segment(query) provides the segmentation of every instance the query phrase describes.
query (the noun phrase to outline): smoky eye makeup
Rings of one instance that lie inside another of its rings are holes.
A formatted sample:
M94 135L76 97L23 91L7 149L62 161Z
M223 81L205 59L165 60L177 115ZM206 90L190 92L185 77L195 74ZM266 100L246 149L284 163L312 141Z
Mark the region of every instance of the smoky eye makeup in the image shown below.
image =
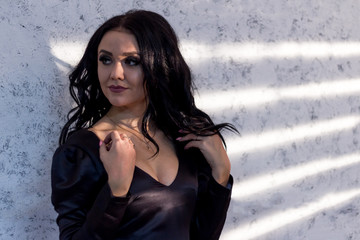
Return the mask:
M135 56L129 56L125 58L125 61L124 59L125 64L132 66L136 66L140 64L140 58Z
M140 55L136 52L126 52L122 54L122 62L129 66L136 66L140 64L141 60ZM105 65L109 65L114 61L113 58L113 54L110 52L103 49L101 49L98 54L99 55L98 60L100 62Z
M112 59L111 57L104 54L101 54L99 57L99 62L103 63L104 65L108 65L112 63Z

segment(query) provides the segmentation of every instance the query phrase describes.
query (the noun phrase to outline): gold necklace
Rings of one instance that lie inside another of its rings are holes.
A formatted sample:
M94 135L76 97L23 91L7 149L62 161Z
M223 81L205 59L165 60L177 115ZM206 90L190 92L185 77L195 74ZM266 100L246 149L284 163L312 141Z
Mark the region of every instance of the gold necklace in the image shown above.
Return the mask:
M149 141L147 141L138 136L139 135L137 134L142 135L140 132L130 127L123 123L122 124L128 128L128 130L123 127L114 121L106 114L105 116L117 127L121 128L121 129L130 133L137 138L142 142L144 143L148 151L152 150L152 148L149 143Z

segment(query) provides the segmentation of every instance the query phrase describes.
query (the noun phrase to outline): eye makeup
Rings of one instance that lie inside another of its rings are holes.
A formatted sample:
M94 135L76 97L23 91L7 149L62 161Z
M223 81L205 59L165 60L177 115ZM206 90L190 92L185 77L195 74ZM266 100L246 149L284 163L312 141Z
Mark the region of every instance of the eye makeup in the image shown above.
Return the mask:
M124 53L120 56L124 56L125 58L121 60L124 61L125 64L131 66L136 66L140 64L140 57L138 53L136 52L127 52L129 53ZM111 52L104 50L100 50L99 53L99 61L103 63L104 65L108 65L112 63L113 54Z

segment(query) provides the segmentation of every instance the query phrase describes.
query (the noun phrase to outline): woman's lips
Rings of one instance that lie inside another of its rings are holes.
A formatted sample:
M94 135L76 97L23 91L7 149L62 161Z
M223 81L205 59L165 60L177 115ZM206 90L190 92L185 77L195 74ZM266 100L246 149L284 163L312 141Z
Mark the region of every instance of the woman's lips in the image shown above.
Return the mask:
M126 90L127 90L127 88L120 86L110 86L109 89L110 91L116 93L120 93Z

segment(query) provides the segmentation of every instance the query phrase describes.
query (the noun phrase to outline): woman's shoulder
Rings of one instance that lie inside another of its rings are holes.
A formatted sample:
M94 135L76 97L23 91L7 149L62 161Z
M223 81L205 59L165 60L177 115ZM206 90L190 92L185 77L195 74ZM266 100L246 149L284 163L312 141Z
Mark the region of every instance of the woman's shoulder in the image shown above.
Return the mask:
M99 159L99 140L97 136L92 132L86 129L81 129L75 131L71 133L66 142L57 148L53 156L52 167L54 169L60 169L62 168L67 169L68 172L74 172L70 169L77 169L78 167L83 168L90 169L94 168L95 171L99 171L95 169L102 169L101 165L101 161Z
M86 201L76 194L87 194L92 192L94 188L99 186L99 180L103 184L106 180L106 173L99 157L99 141L94 133L85 129L81 129L71 133L65 143L58 147L53 156L51 170L52 196L52 201L55 207L57 208L61 207L61 204L73 201L75 199L76 201L80 199Z
M88 129L83 128L70 133L68 138L63 145L66 146L80 146L92 148L100 146L99 145L99 141L100 141L96 134Z
M72 153L76 155L77 154L81 152L92 155L98 155L99 141L100 141L96 134L95 133L84 128L85 129L80 129L70 133L68 138L65 142L65 143L58 147L58 149L56 150L54 155L57 155L62 152Z

